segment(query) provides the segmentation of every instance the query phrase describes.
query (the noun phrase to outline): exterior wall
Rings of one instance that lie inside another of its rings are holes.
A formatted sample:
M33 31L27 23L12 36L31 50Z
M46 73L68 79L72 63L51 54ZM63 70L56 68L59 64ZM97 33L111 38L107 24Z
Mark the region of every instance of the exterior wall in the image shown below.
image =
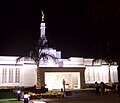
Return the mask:
M29 60L30 61L26 61L23 59L21 59L21 61L17 63L16 64L16 59L19 57L10 56L12 57L8 56L0 56L0 86L32 86L36 85L37 80L36 77L36 65L33 64L33 61ZM27 63L29 64L25 64L25 62Z
M0 64L0 86L32 86L36 85L37 80L36 75L36 68L35 70L36 66L34 65L29 65L17 66L3 65L1 66ZM18 74L20 74L19 77L19 82L17 82L19 83L15 82L16 72L15 72L17 67L18 68L19 68L20 73ZM3 68L7 69L6 70L6 79L4 81L6 82L3 82ZM9 75L10 77L9 70L11 68L13 70L11 78L14 80L11 82L9 82L9 77L10 79Z
M106 64L102 65L99 63L98 63L93 66L92 65L92 60L94 59L89 59L77 58L73 57L68 59L59 59L62 61L62 65L59 66L58 63L56 66L53 62L51 63L50 61L50 64L40 65L41 86L45 87L45 72L79 72L80 74L80 86L81 88L85 88L85 83L94 83L96 81L100 82L102 81L106 83L108 83L108 68ZM16 59L19 57L15 57L11 56L12 57L6 56L0 56L0 86L33 86L37 84L37 77L36 66L34 62L30 59L27 60L23 58L21 61L16 64ZM111 72L112 82L118 82L118 76L117 69L117 65L113 65L112 67L111 65ZM19 82L15 82L15 72L16 68L19 68L20 70L20 80ZM7 72L6 77L7 77L6 82L3 83L3 68L7 68ZM9 82L9 75L12 75L13 77L13 82ZM11 67L13 71L13 74L9 74ZM98 76L97 72L92 72L98 70L99 75ZM90 72L88 72L88 69L90 69Z
M0 86L20 86L21 84L22 79L21 76L23 73L22 69L21 71L22 64L18 64L17 66L16 61L16 59L17 57L12 56L14 57L6 56L0 56Z
M37 84L37 77L36 72L37 74L37 69L36 65L30 65L26 64L28 65L24 64L23 69L22 67L23 71L23 74L21 76L22 81L21 79L22 83L21 81L22 86L33 86Z
M85 79L84 72L85 68L81 67L82 68L73 68L75 67L71 68L67 67L69 68L61 68L49 67L51 68L47 67L40 67L39 71L40 69L39 73L40 71L41 77L41 86L45 86L45 72L80 72L80 85L81 89L85 88Z
M22 78L18 78L20 79L20 82L16 83L18 82L15 82L15 72L16 68L19 68L20 72L20 75L24 74L23 73L23 70L22 72L20 66L12 66L6 65L8 66L4 65L0 65L0 86L20 86L21 84L21 82ZM12 78L13 79L11 83L9 80L9 70L11 67L13 71ZM6 74L4 79L3 77L3 71L4 67L6 70ZM20 76L20 77L21 77L22 76Z
M98 65L96 66L86 66L85 73L85 79L86 83L95 83L97 80L98 83L102 82L107 83L109 82L109 78L108 74L109 72L108 65ZM110 71L112 83L117 82L118 82L118 76L117 69L117 65L114 65L110 67Z

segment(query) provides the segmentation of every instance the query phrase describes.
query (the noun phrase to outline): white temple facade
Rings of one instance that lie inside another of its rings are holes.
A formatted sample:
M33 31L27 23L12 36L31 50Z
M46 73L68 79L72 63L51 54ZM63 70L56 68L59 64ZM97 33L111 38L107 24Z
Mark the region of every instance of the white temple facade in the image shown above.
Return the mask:
M44 50L45 52L49 52L51 53L58 58L59 63L55 63L54 61L50 59L46 62L40 62L39 69L41 81L41 86L45 86L49 89L59 89L63 88L63 84L62 83L63 79L65 80L66 84L66 86L65 87L69 89L80 89L85 88L85 84L89 83L93 83L97 81L98 83L101 82L108 83L108 66L106 63L102 64L101 64L100 60L99 62L92 65L92 60L95 58L89 58L75 57L71 57L67 59L62 59L61 56L61 51L56 51L58 50L51 48L49 48ZM19 87L25 86L23 87L30 86L28 87L32 86L37 85L37 66L33 60L24 58L19 61L21 62L16 63L17 56L0 56L0 87L3 86L21 86ZM110 69L112 83L117 82L118 82L117 65L112 65ZM40 37L45 37L45 24L43 20L42 23L40 25Z
M76 57L72 57L68 59L61 59L59 60L63 63L61 64L56 64L52 61L50 61L45 64L40 64L39 69L40 67L41 78L41 82L42 86L45 86L50 89L58 89L62 88L62 80L65 79L66 83L66 88L71 89L79 89L84 88L85 84L90 83L94 83L96 80L98 83L102 81L105 83L108 83L108 65L104 64L102 65L99 63L92 65L92 60L94 59ZM16 59L19 57L9 56L0 56L0 86L26 86L33 86L37 84L37 67L34 62L30 59L27 59L27 60L23 58L20 62L16 63ZM110 71L111 69L111 73L112 83L117 82L118 82L117 65L112 65Z

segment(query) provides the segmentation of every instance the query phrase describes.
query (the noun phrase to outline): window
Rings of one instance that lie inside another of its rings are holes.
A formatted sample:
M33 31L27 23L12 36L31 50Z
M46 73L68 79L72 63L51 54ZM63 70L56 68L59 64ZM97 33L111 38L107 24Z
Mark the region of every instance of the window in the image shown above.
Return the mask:
M9 68L9 83L13 83L13 68Z
M15 83L19 83L20 81L20 68L16 68L15 71Z
M3 68L2 73L2 83L6 83L7 81L7 68Z

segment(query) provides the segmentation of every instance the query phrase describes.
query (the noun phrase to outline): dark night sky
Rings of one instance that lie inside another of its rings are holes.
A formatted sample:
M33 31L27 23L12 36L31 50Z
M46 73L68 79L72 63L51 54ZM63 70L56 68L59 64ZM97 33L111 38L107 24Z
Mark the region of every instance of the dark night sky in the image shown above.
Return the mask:
M48 40L49 46L61 51L62 51L62 57L64 58L68 58L72 56L87 57L94 57L95 55L95 47L98 43L103 42L110 40L117 41L119 42L120 24L120 0L76 0L72 1L68 0L47 0L49 1L43 0L5 0L1 2L0 3L0 55L22 55L29 51L33 45L33 41L37 40L39 37L39 25L41 21L41 16L40 12L42 8L43 9L45 13L46 31L46 35Z

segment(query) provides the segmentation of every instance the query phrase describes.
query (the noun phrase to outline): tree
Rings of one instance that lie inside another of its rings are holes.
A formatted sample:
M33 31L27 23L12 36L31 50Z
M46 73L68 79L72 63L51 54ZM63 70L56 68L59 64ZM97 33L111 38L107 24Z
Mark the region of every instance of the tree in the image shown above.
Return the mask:
M40 88L41 88L40 80L39 65L41 60L45 62L46 61L50 58L52 58L56 64L57 62L57 57L56 57L52 54L49 52L45 52L44 50L48 49L47 41L45 37L41 37L34 48L32 49L34 50L31 50L28 52L29 53L23 56L18 57L16 61L16 64L18 62L23 58L27 59L31 59L36 63L37 67L37 87Z
M97 46L97 52L98 50L97 55L93 61L93 64L98 61L101 61L101 65L104 61L108 66L109 71L108 69L108 75L109 81L108 79L109 86L112 86L111 76L111 72L110 69L111 65L115 65L114 64L119 62L120 60L118 57L117 53L116 50L117 52L116 47L112 41L108 42L104 44L105 43L102 44L101 42L101 44Z

